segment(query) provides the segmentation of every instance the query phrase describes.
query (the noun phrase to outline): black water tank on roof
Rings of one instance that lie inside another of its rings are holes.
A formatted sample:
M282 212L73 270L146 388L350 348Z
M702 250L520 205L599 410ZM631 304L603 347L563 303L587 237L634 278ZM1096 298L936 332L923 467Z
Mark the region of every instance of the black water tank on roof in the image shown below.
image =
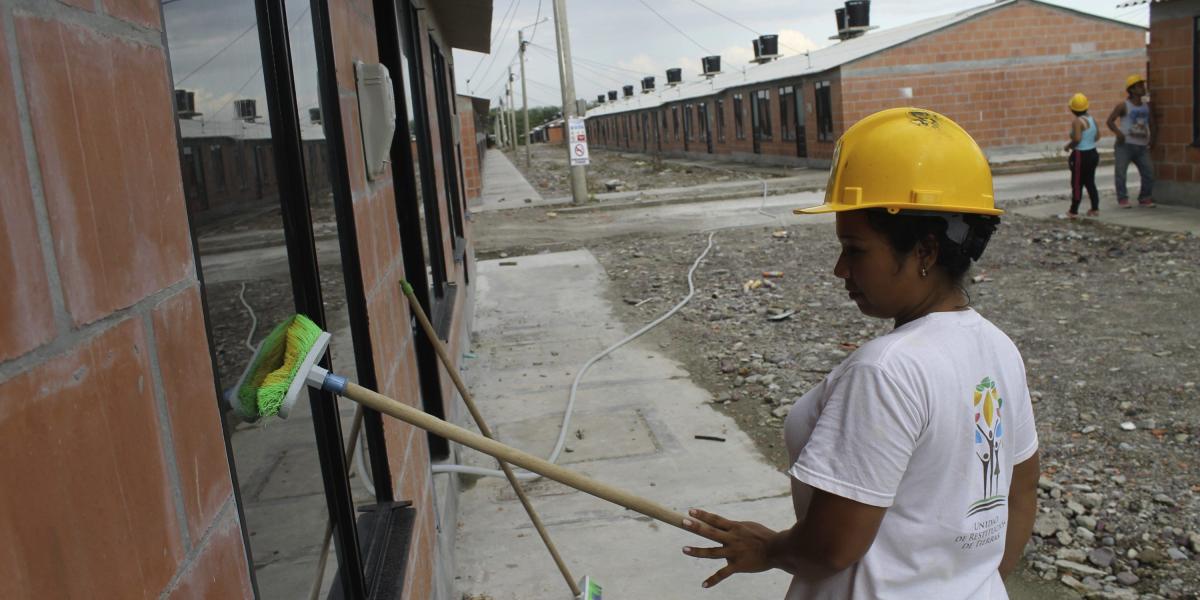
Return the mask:
M703 73L706 74L716 73L720 71L721 67L721 59L719 55L714 55L712 56L707 56L702 58L702 65Z
M866 27L870 25L869 18L870 4L870 0L847 0L845 3L845 16L847 27Z
M634 93L634 85L624 85L623 88L623 95L626 97L632 96Z
M778 54L778 36L773 34L759 36L757 46L759 48L761 56L773 56Z
M680 83L682 80L682 68L672 68L666 70L667 80L668 84L675 83Z
M752 40L753 53L755 58L759 58L762 54L760 43L760 38Z
M641 86L643 91L650 91L655 89L655 77L651 76L648 76L643 78L641 82Z
M846 23L846 19L845 8L844 7L840 8L835 8L835 17L837 21L837 31L840 32L847 27Z
M607 92L608 96L608 100L613 101L617 100L618 96L618 92L614 90L611 90Z
M601 94L597 96L597 103L604 103L606 98L605 94Z

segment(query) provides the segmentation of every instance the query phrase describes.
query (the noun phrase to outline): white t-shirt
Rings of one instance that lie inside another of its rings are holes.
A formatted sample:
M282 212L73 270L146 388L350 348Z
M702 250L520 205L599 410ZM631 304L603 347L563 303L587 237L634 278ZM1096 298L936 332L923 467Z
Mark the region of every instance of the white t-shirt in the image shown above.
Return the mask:
M888 508L872 546L860 561L838 574L796 574L787 594L787 600L905 598L998 600L1008 597L997 570L1003 554L1008 516L1007 498L1013 466L1031 457L1037 449L1037 438L1023 361L1015 345L1005 334L973 310L934 313L908 323L862 346L797 402L785 421L785 438L793 465L789 471L797 513L803 519L812 493L810 486L866 504Z

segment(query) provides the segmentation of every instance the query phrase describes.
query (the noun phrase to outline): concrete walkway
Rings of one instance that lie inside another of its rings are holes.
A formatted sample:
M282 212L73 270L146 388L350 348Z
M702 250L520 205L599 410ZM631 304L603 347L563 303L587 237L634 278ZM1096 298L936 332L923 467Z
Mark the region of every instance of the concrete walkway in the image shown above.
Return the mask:
M1121 209L1111 201L1106 202L1102 201L1100 213L1094 220L1104 223L1108 224L1170 232L1189 232L1195 235L1200 235L1200 209L1159 204L1156 208L1141 208ZM1018 214L1041 218L1055 218L1064 213L1066 208L1062 202L1056 202L1022 207L1012 211ZM1094 219L1088 218L1080 218L1080 222Z
M786 527L792 511L787 476L770 467L732 420L708 406L709 394L694 384L679 364L637 340L595 364L582 381L559 463L682 512L693 506L709 508L732 518L757 520L778 528ZM479 263L474 352L478 359L466 361L467 379L486 418L502 441L540 456L548 455L557 438L573 376L587 359L628 334L606 299L607 275L589 251L575 251ZM703 592L699 584L722 564L685 557L680 547L704 540L545 479L524 486L576 579L588 573L601 583L606 598L688 598ZM485 477L466 489L460 497L456 580L463 597L497 600L566 600L571 594L505 480ZM739 576L704 594L705 598L782 598L789 580L784 573ZM464 463L494 467L495 461L464 448ZM725 442L696 439L696 435L722 436Z
M485 157L483 179L483 187L480 200L469 207L475 212L543 205L548 204L542 197L529 183L503 152L497 149L488 149Z

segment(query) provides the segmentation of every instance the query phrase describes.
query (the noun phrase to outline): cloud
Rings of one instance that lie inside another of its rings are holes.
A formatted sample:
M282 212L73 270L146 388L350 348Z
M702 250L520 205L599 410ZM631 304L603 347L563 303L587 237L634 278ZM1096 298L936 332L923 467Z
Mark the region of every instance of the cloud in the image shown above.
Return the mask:
M791 29L783 29L778 32L779 38L779 52L785 56L789 56L802 53L806 51L817 49L822 46L818 44L805 34L799 31Z

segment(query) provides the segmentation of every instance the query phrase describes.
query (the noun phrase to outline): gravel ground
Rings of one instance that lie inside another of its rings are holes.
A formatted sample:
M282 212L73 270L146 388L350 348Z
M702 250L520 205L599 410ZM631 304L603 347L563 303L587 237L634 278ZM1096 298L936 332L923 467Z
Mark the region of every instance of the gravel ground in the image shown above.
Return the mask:
M653 157L625 155L605 150L591 149L590 154L591 163L587 169L588 189L596 192L681 187L736 180L756 180L785 175L784 171L777 169L761 172L741 168L737 170L718 166L696 166L681 164L675 161L662 161L656 165ZM559 197L571 195L563 146L537 144L531 146L532 169L526 168L524 147L516 153L505 151L506 155L543 197ZM606 182L621 182L616 186L606 186Z
M1200 580L1200 474L1196 461L1200 444L1200 361L1197 357L1196 323L1200 321L1199 239L1194 236L1143 231L1085 222L1044 221L1007 216L969 287L973 306L1013 338L1026 360L1039 431L1043 471L1039 518L1027 554L1024 578L1057 581L1089 598L1198 598ZM694 380L712 392L715 407L731 416L777 468L787 467L780 425L791 403L859 345L891 328L889 323L860 315L831 271L838 250L830 225L786 227L786 236L762 227L720 231L710 255L696 272L696 296L689 305L648 337L687 366ZM687 294L686 270L705 247L706 234L677 234L658 237L626 236L586 244L607 269L620 317L632 326L649 321ZM763 277L769 270L783 273L781 277Z

